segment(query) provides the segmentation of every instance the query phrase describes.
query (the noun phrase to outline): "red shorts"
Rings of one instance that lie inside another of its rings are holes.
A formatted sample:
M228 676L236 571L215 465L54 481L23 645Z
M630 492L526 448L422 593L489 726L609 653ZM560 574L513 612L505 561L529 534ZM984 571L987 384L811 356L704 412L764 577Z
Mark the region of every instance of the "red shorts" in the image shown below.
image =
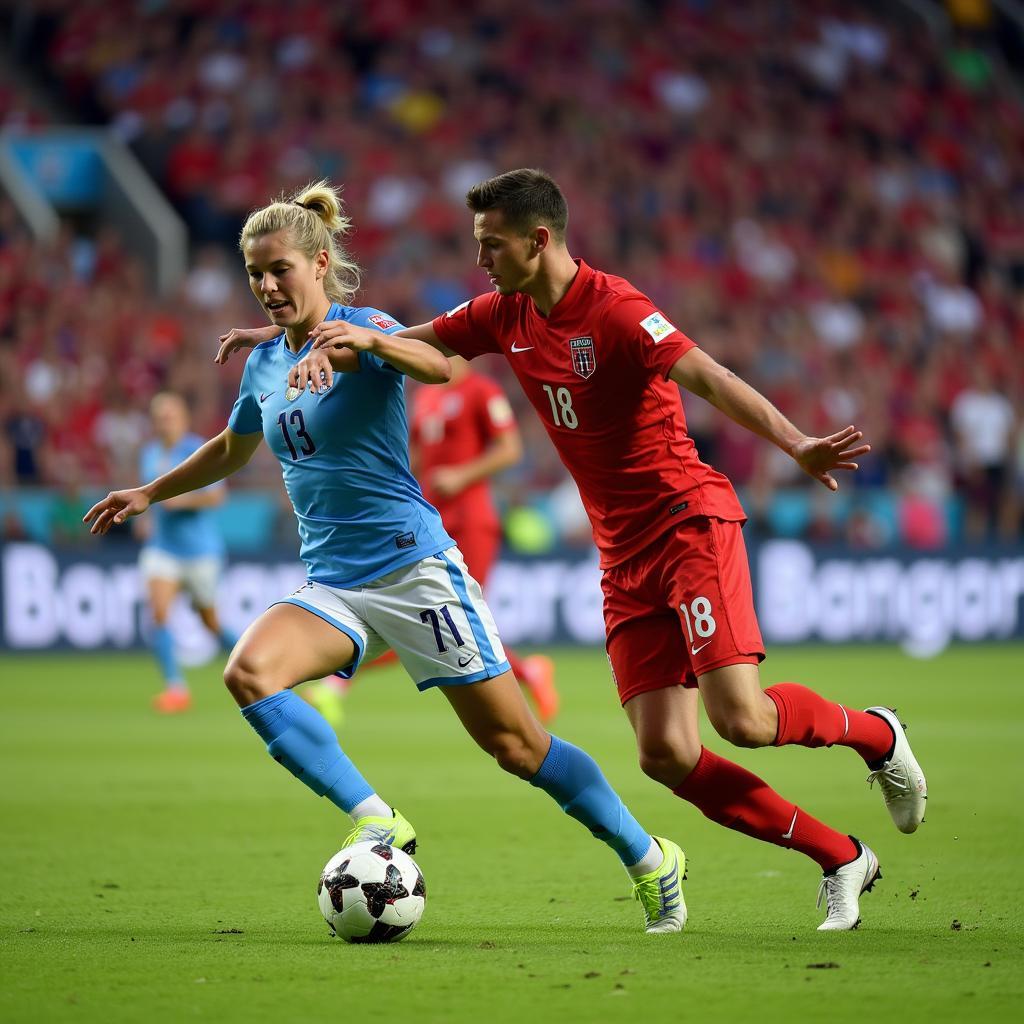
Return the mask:
M603 572L604 612L608 655L622 704L638 694L677 685L696 687L698 675L731 664L758 664L764 657L764 648L754 609L747 557L740 523L696 516L682 522L640 552Z
M449 530L450 534L456 542L471 575L483 588L500 551L502 535L500 526L484 526Z

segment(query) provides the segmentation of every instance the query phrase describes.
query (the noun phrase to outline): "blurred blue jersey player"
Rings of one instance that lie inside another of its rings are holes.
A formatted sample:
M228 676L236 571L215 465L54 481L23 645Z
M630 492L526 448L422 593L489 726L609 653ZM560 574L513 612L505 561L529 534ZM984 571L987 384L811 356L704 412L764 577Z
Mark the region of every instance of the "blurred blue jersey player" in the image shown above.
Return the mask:
M403 374L428 383L447 381L451 369L445 356L425 343L391 336L402 326L382 311L349 304L358 286L358 271L338 242L348 225L335 190L323 181L251 214L240 240L253 293L276 328L247 362L228 427L178 466L142 487L110 494L85 515L95 534L160 502L221 480L244 465L264 439L278 458L297 519L308 580L298 591L274 604L249 627L233 651L224 675L227 686L272 756L311 789L349 814L354 823L345 844L369 838L414 851L417 836L407 820L379 796L343 751L323 715L292 692L295 685L336 671L355 673L360 662L392 648L420 690L440 688L473 739L505 769L543 790L615 852L631 876L648 932L679 932L686 919L680 885L685 861L679 847L642 830L587 753L545 731L529 709L510 668L479 586L409 471ZM326 320L375 327L363 344L334 353L328 370L307 385L304 370L312 329Z
M138 561L152 619L152 644L165 688L154 700L154 707L163 713L178 713L190 707L190 696L176 656L168 617L178 592L186 591L206 628L228 649L233 647L238 637L222 628L215 609L216 589L223 563L224 545L211 509L225 501L226 489L219 483L166 501L154 510ZM140 478L153 480L183 461L203 444L203 438L188 431L188 410L182 396L165 391L153 397L150 408L154 437L140 453Z

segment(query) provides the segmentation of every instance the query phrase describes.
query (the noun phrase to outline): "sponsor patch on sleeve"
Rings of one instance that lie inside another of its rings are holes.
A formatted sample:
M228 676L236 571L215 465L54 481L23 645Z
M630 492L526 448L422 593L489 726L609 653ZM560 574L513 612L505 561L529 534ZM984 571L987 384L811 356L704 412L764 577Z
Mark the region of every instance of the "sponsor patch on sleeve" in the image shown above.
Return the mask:
M398 325L397 322L383 314L372 314L368 317L369 321L382 331L386 331Z
M446 312L445 317L452 317L468 306L472 300L466 300L450 310Z
M496 427L505 427L513 421L513 414L512 409L508 401L504 395L494 395L487 401L487 410L490 421Z
M665 319L665 317L660 313L656 311L640 322L640 326L649 334L655 343L657 343L677 330L675 326Z

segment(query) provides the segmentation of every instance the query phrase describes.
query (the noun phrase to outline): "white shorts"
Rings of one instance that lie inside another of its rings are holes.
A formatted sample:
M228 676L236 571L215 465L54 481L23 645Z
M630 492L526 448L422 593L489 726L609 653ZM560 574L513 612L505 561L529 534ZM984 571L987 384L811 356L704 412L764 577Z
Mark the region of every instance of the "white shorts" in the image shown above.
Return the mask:
M206 556L195 558L180 558L161 549L145 546L139 556L139 571L144 580L159 579L175 582L190 596L197 608L215 607L218 580L223 566L222 559L216 556Z
M296 605L324 619L352 639L356 647L356 659L336 671L345 678L351 677L364 659L371 661L391 647L420 691L436 686L468 684L499 675L510 668L493 620L478 583L470 575L456 546L356 587L346 590L311 581L280 602Z

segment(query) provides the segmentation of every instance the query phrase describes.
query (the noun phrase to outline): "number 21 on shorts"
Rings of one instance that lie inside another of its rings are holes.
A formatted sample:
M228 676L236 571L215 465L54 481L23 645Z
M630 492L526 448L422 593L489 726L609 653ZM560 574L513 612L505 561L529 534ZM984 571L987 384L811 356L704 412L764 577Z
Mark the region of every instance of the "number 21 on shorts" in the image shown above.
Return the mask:
M683 616L689 638L691 656L695 655L709 643L717 628L717 624L712 612L712 606L710 600L703 596L698 596L691 601L689 605L684 601L679 606Z

